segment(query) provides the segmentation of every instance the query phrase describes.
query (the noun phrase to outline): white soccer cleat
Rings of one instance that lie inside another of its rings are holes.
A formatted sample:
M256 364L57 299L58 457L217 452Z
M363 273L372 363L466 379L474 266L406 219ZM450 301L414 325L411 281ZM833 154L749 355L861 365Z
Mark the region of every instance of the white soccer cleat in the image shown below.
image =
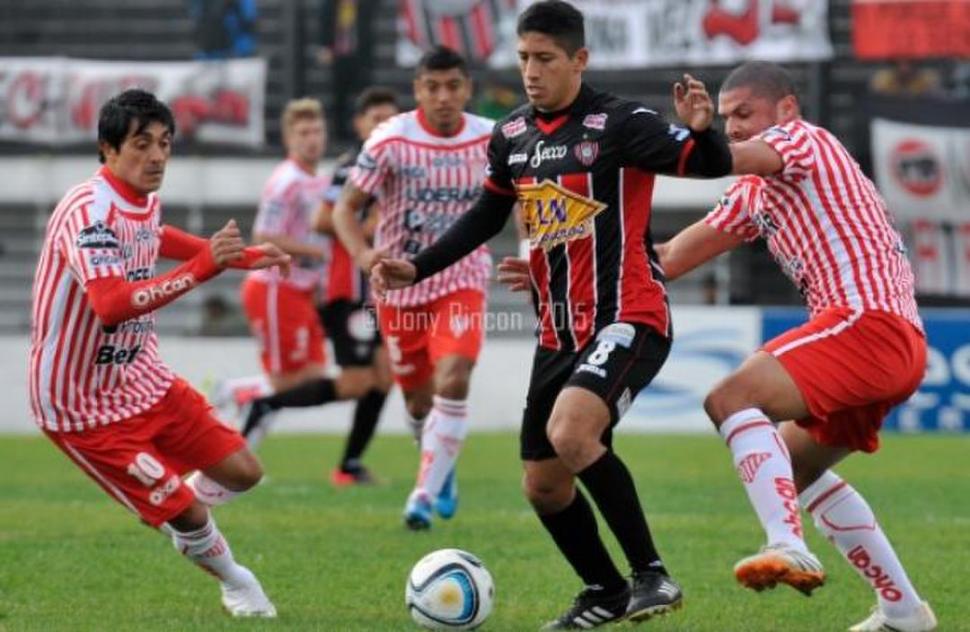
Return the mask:
M873 607L871 614L867 619L849 628L849 632L928 632L937 629L937 620L927 601L922 601L919 609L909 616L902 618L890 618L877 606Z
M819 560L813 554L782 544L764 546L758 554L743 559L735 565L734 571L737 581L746 587L759 591L769 588L773 588L779 583L788 584L809 597L813 590L824 584L825 572Z
M277 614L275 607L264 592L258 580L250 573L252 580L239 586L232 587L225 583L221 584L223 606L231 616L236 617L276 618Z

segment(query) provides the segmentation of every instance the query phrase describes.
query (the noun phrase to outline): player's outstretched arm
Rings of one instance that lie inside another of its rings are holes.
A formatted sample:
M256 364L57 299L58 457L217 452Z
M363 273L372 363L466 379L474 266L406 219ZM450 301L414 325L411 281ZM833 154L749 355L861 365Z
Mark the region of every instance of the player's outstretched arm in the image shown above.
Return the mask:
M129 282L119 276L92 279L85 284L85 291L96 314L105 326L111 326L155 310L167 304L207 280L215 276L231 263L242 259L244 255L242 241L234 227L235 222L231 221L208 241L208 246L176 268L163 275L142 281Z
M161 257L174 260L187 261L199 254L203 250L209 248L209 240L186 232L170 225L162 225L160 229L160 248L159 253ZM284 274L288 274L290 261L290 257L275 245L268 243L243 248L243 256L230 262L228 267L247 270L277 266L283 270ZM241 239L241 235L234 219L231 219L223 230Z
M708 225L704 220L699 220L679 233L667 242L654 246L667 280L674 280L709 260L744 243L744 239L721 231Z
M767 143L759 139L753 139L745 141L733 143L729 146L731 151L733 166L731 173L741 175L747 174L765 176L773 175L781 172L784 167L784 162L781 155Z

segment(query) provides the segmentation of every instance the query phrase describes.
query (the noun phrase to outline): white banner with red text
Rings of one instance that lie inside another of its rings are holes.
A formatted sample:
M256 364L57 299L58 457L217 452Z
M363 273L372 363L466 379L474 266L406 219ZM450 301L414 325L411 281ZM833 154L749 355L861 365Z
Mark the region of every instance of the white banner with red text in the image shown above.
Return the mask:
M178 137L192 142L258 146L264 142L264 103L267 66L265 60L256 58L224 61L151 62L101 61L64 58L13 58L0 58L0 141L61 145L89 141L96 138L98 112L103 103L123 90L136 87L152 92L172 109L176 122Z

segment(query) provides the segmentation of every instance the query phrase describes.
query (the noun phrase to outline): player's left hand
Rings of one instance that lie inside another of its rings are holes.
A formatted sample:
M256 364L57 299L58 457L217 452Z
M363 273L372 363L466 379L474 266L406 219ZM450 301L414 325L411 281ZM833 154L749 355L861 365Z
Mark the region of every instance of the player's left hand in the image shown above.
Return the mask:
M531 287L531 282L529 268L529 261L522 258L510 257L506 257L496 266L498 271L497 280L504 285L511 291L516 292L521 292L528 291Z
M284 277L290 276L291 256L287 254L277 246L269 242L265 242L261 244L251 247L259 252L263 255L250 264L250 269L260 269L272 267L278 267Z
M373 293L378 299L383 301L388 290L399 289L410 286L416 277L417 273L416 267L409 261L401 259L391 259L384 256L379 259L372 269L370 281Z
M714 107L713 102L705 87L704 83L685 73L682 82L676 82L673 87L673 97L677 114L681 121L691 129L698 132L708 129L713 122L714 114Z

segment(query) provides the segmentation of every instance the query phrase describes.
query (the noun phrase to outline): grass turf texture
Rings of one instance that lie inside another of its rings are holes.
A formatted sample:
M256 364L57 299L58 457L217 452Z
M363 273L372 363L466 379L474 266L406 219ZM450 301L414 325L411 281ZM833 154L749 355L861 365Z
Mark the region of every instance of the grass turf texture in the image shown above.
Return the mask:
M281 614L277 621L233 621L221 612L216 583L177 555L167 539L142 526L94 485L47 441L39 437L0 437L0 630L414 630L402 600L407 570L424 554L439 547L462 547L482 557L496 581L496 608L482 629L496 631L533 630L566 607L581 586L541 528L520 493L516 437L511 434L479 434L468 439L459 470L461 505L454 521L437 521L429 533L410 533L403 528L400 514L416 468L416 454L409 438L379 436L366 460L385 483L372 488L332 489L326 479L342 443L334 436L275 436L266 441L261 452L269 478L266 483L215 513L239 560L257 573ZM830 582L809 599L785 587L757 595L736 585L730 572L735 561L760 546L762 535L722 445L714 436L619 436L616 448L633 472L664 560L686 592L685 609L668 617L643 624L637 629L708 631L842 630L866 616L874 601L871 591L808 523L809 543L828 569ZM970 479L967 475L968 437L889 437L876 457L853 456L839 471L869 499L922 594L932 602L944 630L968 630L966 533L970 525ZM607 535L616 560L620 550Z

